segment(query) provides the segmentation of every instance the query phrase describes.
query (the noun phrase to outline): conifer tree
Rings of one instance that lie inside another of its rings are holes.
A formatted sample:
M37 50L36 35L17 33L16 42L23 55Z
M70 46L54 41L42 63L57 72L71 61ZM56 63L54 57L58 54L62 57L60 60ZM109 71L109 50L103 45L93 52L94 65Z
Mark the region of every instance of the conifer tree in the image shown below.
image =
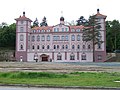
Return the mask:
M95 52L95 46L96 44L101 45L101 44L103 41L101 39L100 27L101 28L100 22L98 22L98 18L97 20L96 15L92 15L94 16L90 16L88 22L83 30L83 41L88 42L88 41L92 41L93 43L93 62L95 62L94 54Z

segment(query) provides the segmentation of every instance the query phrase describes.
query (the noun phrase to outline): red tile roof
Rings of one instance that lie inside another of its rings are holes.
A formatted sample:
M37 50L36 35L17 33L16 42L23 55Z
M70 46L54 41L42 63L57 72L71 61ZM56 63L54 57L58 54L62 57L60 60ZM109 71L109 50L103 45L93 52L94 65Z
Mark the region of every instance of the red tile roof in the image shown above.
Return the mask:
M33 27L32 30L49 30L47 29L52 30L52 27L54 26L43 26L41 27Z
M81 25L79 26L70 26L70 29L79 29L77 28L82 29L85 27Z
M23 21L23 20L32 22L32 20L28 18L24 15L22 17L20 16L21 17L14 19L17 21Z

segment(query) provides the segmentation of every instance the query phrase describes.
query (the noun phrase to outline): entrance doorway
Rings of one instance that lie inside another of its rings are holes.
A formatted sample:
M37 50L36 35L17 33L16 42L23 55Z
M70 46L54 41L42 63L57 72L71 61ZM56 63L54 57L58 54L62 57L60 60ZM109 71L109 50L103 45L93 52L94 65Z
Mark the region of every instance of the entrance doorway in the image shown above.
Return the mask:
M40 61L48 61L48 59L49 55L43 54L40 56L42 60Z

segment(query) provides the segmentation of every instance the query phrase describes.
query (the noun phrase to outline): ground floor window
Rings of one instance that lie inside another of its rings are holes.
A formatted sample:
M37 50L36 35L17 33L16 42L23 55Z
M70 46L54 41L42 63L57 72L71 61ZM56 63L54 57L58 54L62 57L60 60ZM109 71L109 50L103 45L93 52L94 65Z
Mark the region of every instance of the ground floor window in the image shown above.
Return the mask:
M59 52L57 55L57 60L62 60L62 56Z
M102 55L98 55L98 60L102 60Z
M86 60L86 54L84 53L82 53L81 58L82 60Z
M70 55L70 60L75 60L75 56L72 52Z

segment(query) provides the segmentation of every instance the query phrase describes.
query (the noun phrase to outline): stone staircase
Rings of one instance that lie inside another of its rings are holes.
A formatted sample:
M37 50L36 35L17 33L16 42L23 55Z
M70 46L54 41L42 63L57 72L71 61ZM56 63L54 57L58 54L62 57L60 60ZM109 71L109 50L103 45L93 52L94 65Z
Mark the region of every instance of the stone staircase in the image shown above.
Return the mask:
M120 53L107 53L107 57L105 62L120 62Z

